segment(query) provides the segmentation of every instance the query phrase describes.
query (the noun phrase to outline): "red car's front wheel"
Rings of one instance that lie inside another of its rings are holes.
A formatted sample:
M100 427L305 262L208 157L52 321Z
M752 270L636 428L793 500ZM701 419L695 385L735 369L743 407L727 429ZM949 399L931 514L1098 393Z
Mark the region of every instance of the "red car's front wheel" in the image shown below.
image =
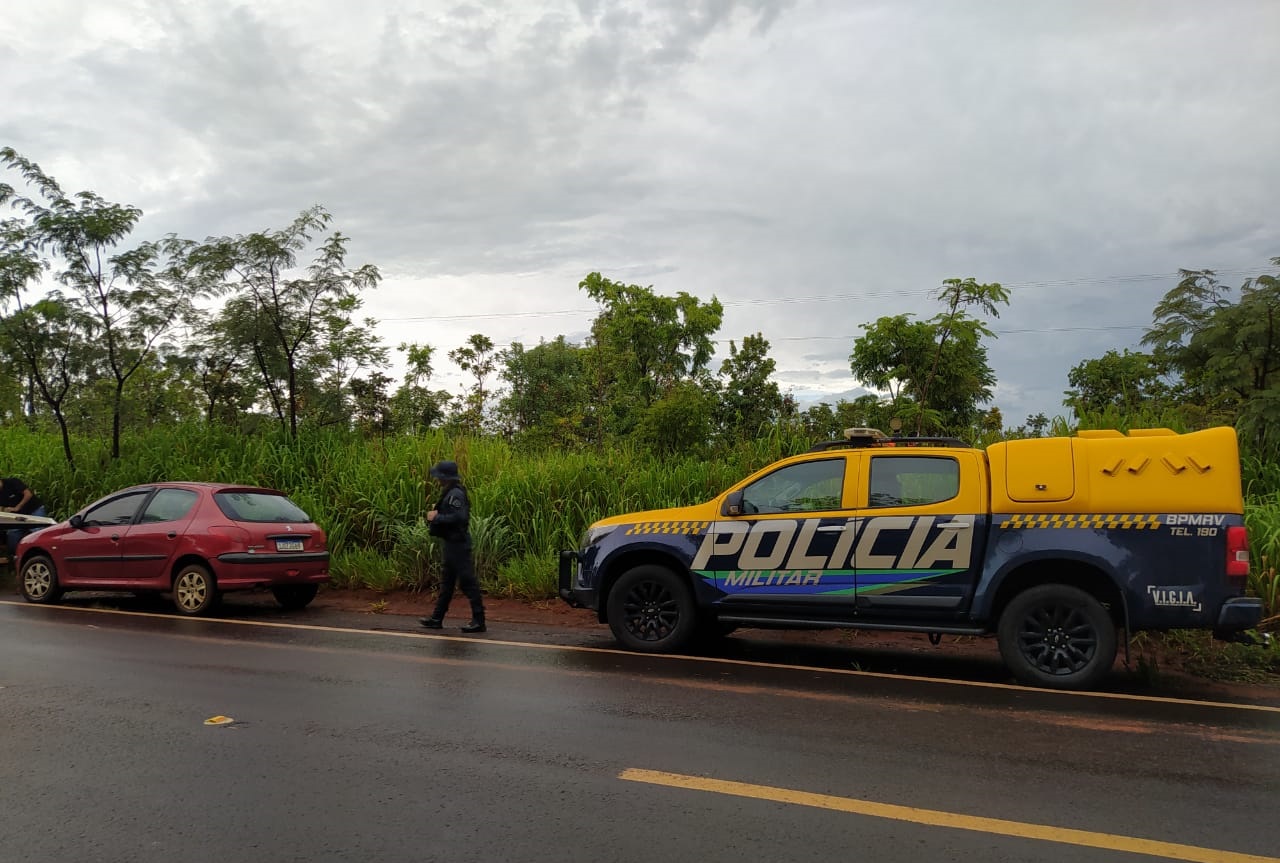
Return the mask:
M40 604L57 602L61 597L63 592L58 582L56 568L52 560L44 555L35 555L28 558L22 565L18 581L20 595L28 602Z

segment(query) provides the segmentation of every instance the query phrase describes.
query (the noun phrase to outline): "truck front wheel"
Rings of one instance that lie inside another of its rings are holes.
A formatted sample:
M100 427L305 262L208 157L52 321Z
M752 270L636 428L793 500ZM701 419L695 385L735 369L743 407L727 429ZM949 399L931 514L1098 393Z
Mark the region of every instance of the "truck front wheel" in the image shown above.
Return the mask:
M656 565L641 565L628 570L614 584L608 595L607 610L610 627L616 639L627 649L652 653L672 653L681 650L689 643L697 625L697 613L691 591L687 583L668 568Z
M1116 626L1107 611L1094 596L1078 588L1062 584L1046 584L1028 589L1014 597L1001 615L998 627L998 643L1004 662L1018 680L1024 683L1058 689L1087 689L1098 683L1111 669L1117 652Z

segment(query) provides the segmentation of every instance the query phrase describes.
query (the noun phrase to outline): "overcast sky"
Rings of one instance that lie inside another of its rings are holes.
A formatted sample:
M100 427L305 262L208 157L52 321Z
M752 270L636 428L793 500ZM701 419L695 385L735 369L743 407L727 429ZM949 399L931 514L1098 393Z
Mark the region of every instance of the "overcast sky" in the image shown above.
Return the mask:
M0 41L0 142L33 159L70 191L86 189L145 210L136 237L225 235L282 227L304 208L321 203L351 240L349 264L376 263L385 280L365 301L389 347L410 340L437 347L438 385L462 386L445 355L477 331L501 345L565 336L581 342L597 309L576 285L591 270L668 295L682 290L726 305L721 347L759 331L771 342L779 384L805 403L854 391L848 356L862 325L889 314L934 315L933 291L949 276L1001 282L1012 291L989 352L999 382L994 403L1012 426L1036 411L1059 416L1068 369L1083 359L1136 344L1180 268L1216 268L1229 284L1268 271L1280 247L1280 3L1268 0L1078 2L899 0L512 0L508 2L289 0L5 0Z

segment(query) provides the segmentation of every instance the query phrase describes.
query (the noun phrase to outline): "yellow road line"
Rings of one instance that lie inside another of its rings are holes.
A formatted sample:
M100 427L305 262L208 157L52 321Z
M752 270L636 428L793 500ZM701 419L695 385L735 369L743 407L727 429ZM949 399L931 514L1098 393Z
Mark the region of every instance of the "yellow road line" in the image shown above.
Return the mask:
M621 780L763 800L933 826L1160 857L1196 863L1280 863L1280 858L1240 853L1140 838L967 815L745 783L633 768L618 774Z
M1167 704L1251 711L1280 714L1280 706L1198 700L1172 697L1086 691L1040 689L1012 684L929 677L723 658L672 654L644 654L616 648L601 648L494 639L487 636L455 636L398 630L386 630L236 619L175 617L171 615L71 605L34 605L23 601L0 600L0 606L173 620L288 630L302 630L399 638L453 641L472 644L485 644L559 652L613 655L776 670L802 671L807 673L936 684L979 689L989 689L1077 698Z

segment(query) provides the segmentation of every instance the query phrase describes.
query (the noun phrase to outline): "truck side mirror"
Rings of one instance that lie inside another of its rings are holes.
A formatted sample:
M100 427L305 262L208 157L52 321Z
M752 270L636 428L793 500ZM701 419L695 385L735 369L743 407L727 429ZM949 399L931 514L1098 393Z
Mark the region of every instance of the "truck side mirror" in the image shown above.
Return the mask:
M722 515L729 516L739 516L743 514L743 491L739 490L730 493L726 498L722 506Z

